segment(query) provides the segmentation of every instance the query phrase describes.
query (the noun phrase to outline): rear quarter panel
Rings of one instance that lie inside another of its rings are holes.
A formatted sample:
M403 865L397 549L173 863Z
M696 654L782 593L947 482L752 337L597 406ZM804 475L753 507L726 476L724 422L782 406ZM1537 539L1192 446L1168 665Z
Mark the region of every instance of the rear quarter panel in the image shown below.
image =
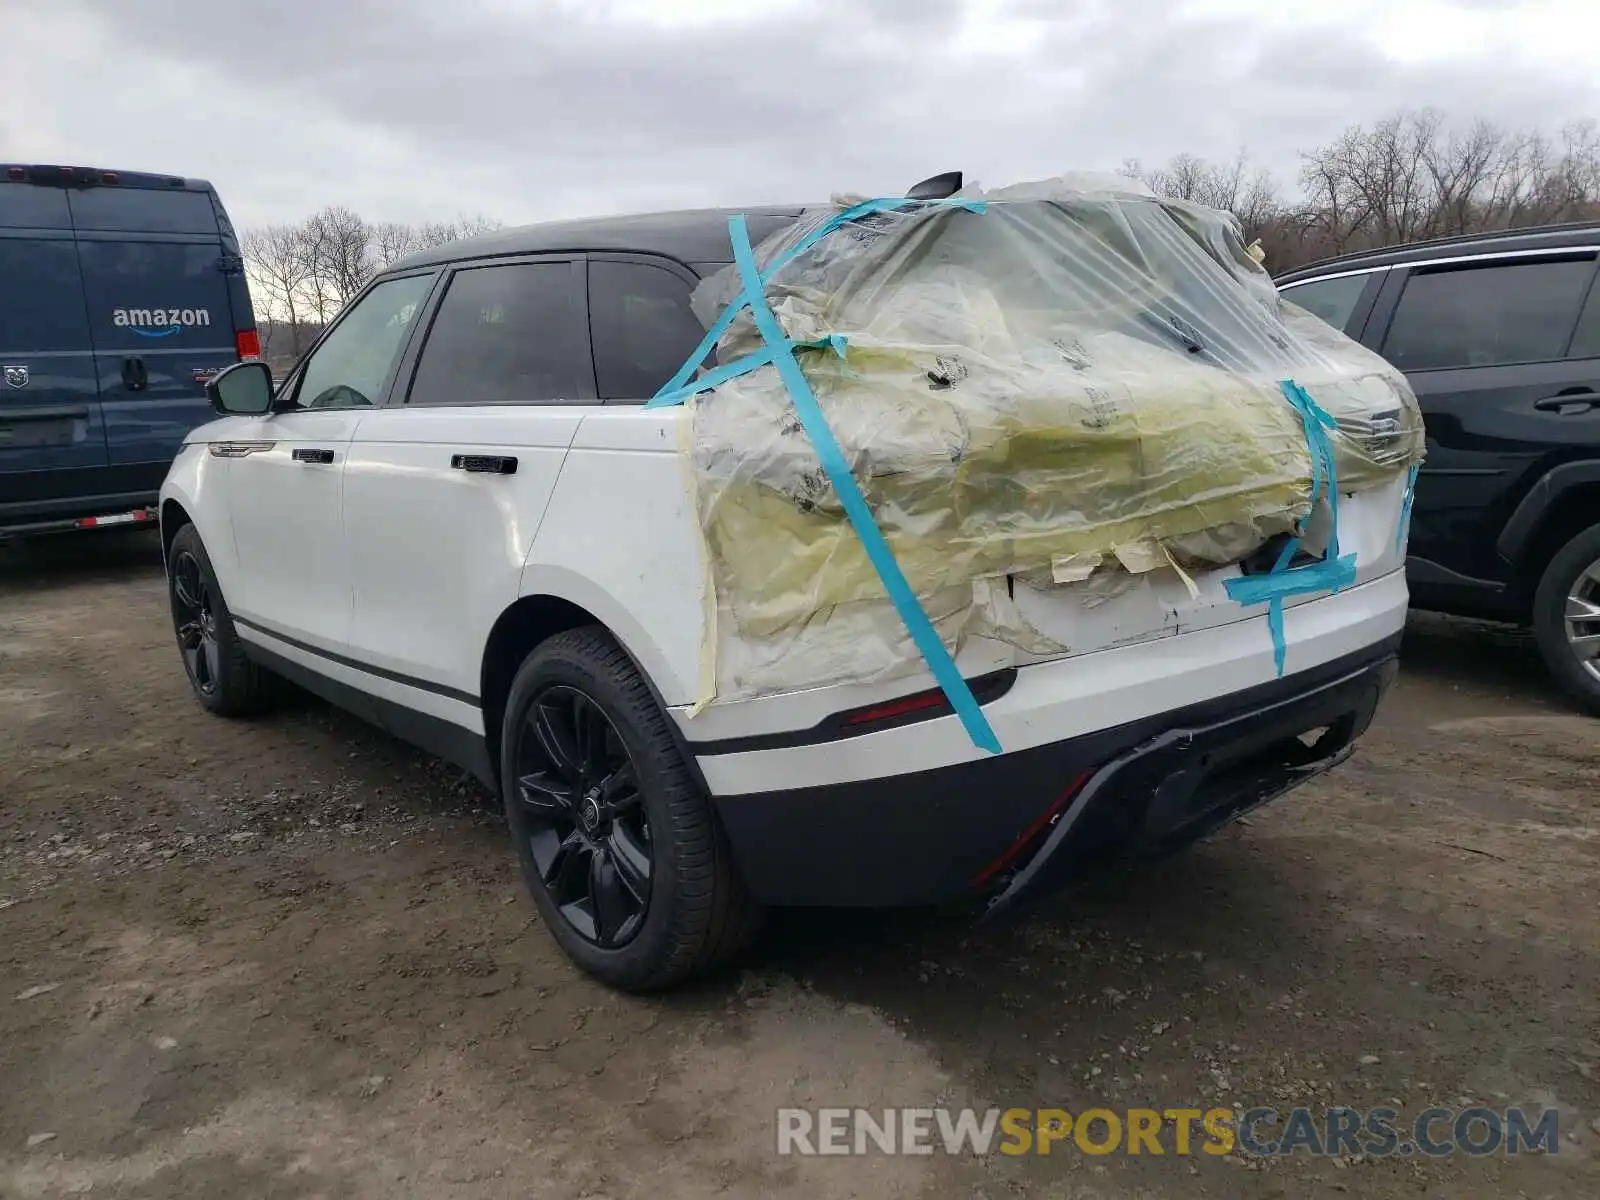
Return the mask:
M619 407L586 415L576 434L522 574L521 595L553 595L583 607L606 625L645 670L668 705L687 704L698 698L707 581L700 535L688 483L687 467L678 450L679 421L687 419L680 408L652 411Z

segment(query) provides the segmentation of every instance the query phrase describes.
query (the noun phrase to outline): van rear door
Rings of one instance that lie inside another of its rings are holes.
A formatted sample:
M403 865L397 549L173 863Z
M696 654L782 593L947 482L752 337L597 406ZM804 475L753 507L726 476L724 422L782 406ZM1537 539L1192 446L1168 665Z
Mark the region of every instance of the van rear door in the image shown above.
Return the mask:
M65 191L24 182L0 181L0 377L0 526L9 517L34 517L50 510L50 502L100 491L97 472L107 465L107 449L80 272Z
M203 389L208 376L239 359L229 281L242 270L229 229L225 240L210 190L190 185L184 188L100 187L69 193L86 295L111 465L158 487L186 432L214 418Z

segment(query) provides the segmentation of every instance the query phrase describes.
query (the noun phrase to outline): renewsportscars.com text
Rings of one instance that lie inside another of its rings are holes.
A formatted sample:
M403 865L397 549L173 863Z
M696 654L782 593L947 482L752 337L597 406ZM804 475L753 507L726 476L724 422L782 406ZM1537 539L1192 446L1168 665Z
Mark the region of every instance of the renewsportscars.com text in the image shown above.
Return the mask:
M781 1108L776 1115L777 1151L780 1155L959 1155L1080 1153L1090 1155L1242 1155L1263 1157L1295 1155L1389 1157L1556 1153L1560 1145L1557 1109L1429 1108L1409 1118L1390 1108L1271 1109L1191 1108L1091 1108L1075 1113L1059 1108L958 1109L938 1108L842 1108Z

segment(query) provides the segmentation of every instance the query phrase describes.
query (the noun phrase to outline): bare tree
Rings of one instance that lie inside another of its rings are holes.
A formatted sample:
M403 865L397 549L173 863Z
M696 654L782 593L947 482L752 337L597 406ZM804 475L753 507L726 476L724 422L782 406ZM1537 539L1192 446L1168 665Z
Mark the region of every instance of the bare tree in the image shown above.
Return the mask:
M502 225L498 221L481 216L461 217L449 222L431 222L415 225L392 222L382 223L373 227L373 250L379 267L385 267L417 251L498 229Z
M1302 155L1301 181L1306 201L1301 212L1302 246L1296 262L1324 254L1391 245L1423 238L1600 217L1600 132L1593 121L1566 126L1554 139L1538 131L1511 132L1482 120L1456 127L1435 110L1397 114L1369 128L1354 125L1328 145Z
M341 206L330 206L312 215L306 223L308 249L319 320L326 321L346 304L374 274L378 265L373 251L374 231L357 213Z
M1162 167L1144 169L1136 159L1125 162L1122 170L1124 174L1141 180L1157 194L1190 201L1230 212L1238 219L1247 241L1257 238L1282 214L1282 201L1270 173L1251 164L1247 152L1242 148L1231 162L1214 163L1190 154L1179 154Z
M372 247L379 267L385 268L421 248L417 226L396 222L383 222L372 227L373 231Z
M298 357L302 349L304 291L311 278L309 258L305 251L302 226L278 224L245 231L241 246L246 263L247 275L257 307L267 319L263 353L267 358L284 351L292 359ZM288 345L282 348L271 343L279 327L287 330Z
M501 223L483 215L414 225L396 222L369 223L349 209L333 205L297 223L272 225L246 231L241 242L266 357L281 369L296 360L319 332L377 271L418 250L499 228Z
M1314 222L1336 249L1357 248L1360 244L1389 245L1423 236L1437 206L1429 159L1438 156L1442 113L1426 111L1393 115L1370 128L1358 125L1349 128L1330 144L1302 155L1301 181Z

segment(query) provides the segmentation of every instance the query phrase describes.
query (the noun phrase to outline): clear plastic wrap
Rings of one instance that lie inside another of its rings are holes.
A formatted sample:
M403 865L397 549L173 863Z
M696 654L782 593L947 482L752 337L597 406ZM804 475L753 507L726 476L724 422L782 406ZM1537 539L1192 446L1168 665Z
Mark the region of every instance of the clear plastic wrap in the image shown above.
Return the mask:
M1077 177L988 192L982 212L949 205L883 212L843 226L785 264L764 291L787 337L801 343L843 335L844 356L827 347L799 352L800 365L899 565L951 650L972 633L1005 639L1036 654L1058 649L1012 619L992 584L1007 577L1114 598L1121 580L1156 569L1199 570L1239 562L1276 534L1300 532L1312 499L1312 460L1300 414L1284 400L1279 381L1292 377L1337 424L1330 430L1341 492L1381 485L1421 460L1422 418L1403 376L1366 350L1280 298L1225 213L1154 197L1123 180ZM739 695L881 675L917 661L867 553L845 515L775 369L767 365L692 398L689 455L714 588L718 692ZM695 309L708 328L743 288L732 267L700 285ZM817 210L756 248L763 270L839 210ZM762 346L747 311L720 338L718 361L733 362Z

